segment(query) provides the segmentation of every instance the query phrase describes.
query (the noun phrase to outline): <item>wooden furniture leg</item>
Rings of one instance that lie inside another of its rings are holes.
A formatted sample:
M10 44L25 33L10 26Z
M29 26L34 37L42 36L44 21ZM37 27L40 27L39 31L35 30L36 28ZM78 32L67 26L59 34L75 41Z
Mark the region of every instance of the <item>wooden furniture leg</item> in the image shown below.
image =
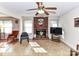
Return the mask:
M73 56L73 52L71 48L70 52L70 56Z
M75 56L78 56L78 54L79 53L75 52Z
M79 44L77 44L76 49L79 50ZM78 54L79 53L75 52L75 56L78 56Z

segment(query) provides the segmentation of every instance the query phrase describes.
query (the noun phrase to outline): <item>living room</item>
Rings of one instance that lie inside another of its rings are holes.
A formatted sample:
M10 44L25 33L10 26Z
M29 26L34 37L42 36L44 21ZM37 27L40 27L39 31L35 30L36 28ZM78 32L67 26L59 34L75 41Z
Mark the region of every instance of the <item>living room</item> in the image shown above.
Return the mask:
M79 6L79 2L0 2L0 32L1 32L0 37L0 42L1 42L0 46L3 47L3 49L3 51L1 47L0 55L3 56L17 56L15 55L22 56L43 56L41 55L48 56L70 56L72 52L71 51L73 50L76 56L77 55L79 54L78 50L76 50L76 48L78 44L78 36L79 38L78 33L79 35L78 30L79 24L77 23L76 25L77 20L79 20L79 15L78 17L79 13L78 14ZM27 32L29 39L28 37L29 41L29 43L27 39L23 40L21 40L21 36L23 32ZM54 32L53 33L53 34L55 33L58 38L54 40L53 38L56 36L53 37L51 30ZM41 9L39 8L43 9L44 13L42 14L41 15L38 11L38 9ZM52 30L55 26L55 28L59 30L55 31ZM17 39L16 40L14 36L12 36L16 33L17 37L16 37ZM52 8L48 8L46 12L46 7L54 7ZM8 48L4 48L7 45L5 44L8 44ZM37 50L40 50L41 48L41 52ZM42 6L43 4L43 8ZM14 34L12 34L13 32ZM4 45L3 43L4 41ZM35 8L37 9L34 9ZM23 42L20 42L21 41ZM52 46L54 47L51 47ZM21 51L22 50L24 51Z

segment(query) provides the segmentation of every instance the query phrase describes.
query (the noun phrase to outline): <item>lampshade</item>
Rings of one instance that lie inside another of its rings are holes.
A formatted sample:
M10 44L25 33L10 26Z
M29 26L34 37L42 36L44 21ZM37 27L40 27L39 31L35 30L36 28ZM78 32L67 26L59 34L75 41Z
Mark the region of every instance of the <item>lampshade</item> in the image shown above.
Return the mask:
M38 9L38 11L36 11L40 14L43 14L44 12L44 10L42 9Z

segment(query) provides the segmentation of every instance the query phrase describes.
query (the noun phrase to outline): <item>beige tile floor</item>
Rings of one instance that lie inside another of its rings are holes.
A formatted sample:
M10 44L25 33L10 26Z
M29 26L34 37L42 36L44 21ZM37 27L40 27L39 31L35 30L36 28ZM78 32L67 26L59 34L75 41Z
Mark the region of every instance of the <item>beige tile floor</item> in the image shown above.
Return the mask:
M0 56L69 56L70 52L70 48L65 45L64 43L60 42L56 42L49 40L35 40L30 42L37 42L40 46L40 47L44 48L47 52L48 53L39 53L39 54L34 52L33 47L31 47L31 46L25 39L21 45L19 42L18 42L13 45L14 44L7 44L8 48L6 46L5 49L6 47L5 51L6 52L4 52L0 50ZM3 49L4 51L4 46Z

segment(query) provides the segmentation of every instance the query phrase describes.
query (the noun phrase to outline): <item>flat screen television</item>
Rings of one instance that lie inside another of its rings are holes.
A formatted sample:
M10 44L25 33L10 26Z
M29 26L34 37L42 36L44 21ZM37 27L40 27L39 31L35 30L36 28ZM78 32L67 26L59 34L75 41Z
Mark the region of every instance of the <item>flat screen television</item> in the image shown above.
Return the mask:
M58 35L62 35L62 28L60 27L50 27L50 33L53 34Z

